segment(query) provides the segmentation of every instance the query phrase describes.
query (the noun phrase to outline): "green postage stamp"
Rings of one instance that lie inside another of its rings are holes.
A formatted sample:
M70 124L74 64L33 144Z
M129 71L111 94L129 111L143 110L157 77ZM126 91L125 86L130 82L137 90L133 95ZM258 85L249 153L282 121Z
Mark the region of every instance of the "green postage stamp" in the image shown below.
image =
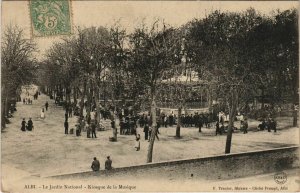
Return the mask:
M38 37L57 35L66 35L71 34L72 31L70 1L68 0L30 0L30 12L32 27L33 36Z

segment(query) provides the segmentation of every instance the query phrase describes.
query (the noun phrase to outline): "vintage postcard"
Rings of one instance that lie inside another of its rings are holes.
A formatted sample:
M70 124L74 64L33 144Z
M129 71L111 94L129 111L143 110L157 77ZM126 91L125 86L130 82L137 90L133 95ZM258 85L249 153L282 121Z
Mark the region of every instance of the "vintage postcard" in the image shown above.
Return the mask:
M116 1L86 0L3 0L1 6L1 191L9 193L62 192L285 192L300 192L299 165L299 3L295 1Z

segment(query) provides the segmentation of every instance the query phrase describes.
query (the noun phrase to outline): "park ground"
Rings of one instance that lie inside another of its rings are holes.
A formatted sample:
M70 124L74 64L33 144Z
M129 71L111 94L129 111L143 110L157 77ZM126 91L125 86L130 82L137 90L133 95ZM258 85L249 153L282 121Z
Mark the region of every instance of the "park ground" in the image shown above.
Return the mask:
M131 135L118 135L118 142L109 142L109 137L112 136L112 130L98 131L96 139L87 138L84 131L80 137L64 134L64 112L62 107L55 106L54 101L50 100L48 96L41 94L37 100L34 100L32 105L25 105L20 102L17 105L17 110L7 127L2 133L2 156L1 160L2 164L2 180L8 180L11 178L16 178L16 172L19 178L30 177L41 177L86 171L89 171L93 157L97 157L101 164L101 169L103 169L106 156L110 155L113 161L113 167L119 167L136 165L146 163L148 141L144 141L144 135L141 127L137 129L141 136L141 151L135 151L134 144L135 136ZM181 133L182 139L175 139L176 127L160 128L159 140L155 141L154 147L153 162L158 162L171 160L195 158L216 155L224 154L226 135L219 136L215 136L215 129L211 128L203 128L200 134L197 128L182 128ZM278 123L278 133L263 131L250 130L257 127L258 122L253 120L249 120L250 131L246 134L238 132L233 133L231 153L235 153L292 146L299 144L299 128L291 127L292 123L292 118L286 117L281 117L277 119ZM22 118L26 118L26 122L31 116L34 123L34 130L23 132L20 130ZM50 104L44 120L39 118L40 112L47 100ZM70 127L74 128L77 118L72 116L69 120ZM109 125L110 121L105 121L104 124Z

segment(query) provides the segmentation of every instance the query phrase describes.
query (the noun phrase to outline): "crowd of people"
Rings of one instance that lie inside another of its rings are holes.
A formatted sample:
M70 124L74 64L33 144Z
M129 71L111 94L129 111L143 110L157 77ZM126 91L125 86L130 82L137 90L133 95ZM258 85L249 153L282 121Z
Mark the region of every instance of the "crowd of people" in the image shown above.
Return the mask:
M144 134L145 141L150 141L152 133L154 130L150 113L136 114L125 109L119 109L115 113L102 107L101 114L102 119L111 119L111 128L114 129L117 127L115 117L119 117L119 130L120 135L134 135L135 137L134 149L139 152L141 148L141 137L137 130L139 126ZM96 118L97 116L95 107L90 107L93 109L85 116L79 116L79 104L69 102L65 102L64 105L65 115L64 126L66 135L70 134L74 134L74 129L69 129L69 123L68 119L74 115L79 117L75 127L76 136L81 136L82 131L86 132L87 138L97 138L96 131L99 126ZM216 130L215 135L223 135L228 129L229 115L221 111L216 114L210 113L206 113L182 114L180 117L180 122L182 127L194 127L199 128L200 133L202 127L210 128L215 127ZM178 123L178 117L173 112L169 113L158 113L155 132L154 138L155 137L159 140L158 134L160 134L159 130L161 126L166 128L168 127L172 127ZM268 130L269 133L272 130L277 131L276 127L277 125L276 121L272 118L266 118L256 127L260 130ZM234 120L240 122L240 129L244 134L248 134L248 120L244 115L239 113ZM31 118L26 122L24 117L21 124L21 131L31 131L34 129L33 122ZM95 156L91 166L93 171L100 171L100 163ZM40 118L45 119L45 112L48 111L49 105L48 100L46 102L41 110ZM112 170L112 161L108 155L105 164L105 170ZM29 93L23 99L23 104L31 104ZM39 94L38 90L34 96L34 100L37 100ZM237 128L233 126L233 130L237 130ZM117 116L112 116L113 113Z

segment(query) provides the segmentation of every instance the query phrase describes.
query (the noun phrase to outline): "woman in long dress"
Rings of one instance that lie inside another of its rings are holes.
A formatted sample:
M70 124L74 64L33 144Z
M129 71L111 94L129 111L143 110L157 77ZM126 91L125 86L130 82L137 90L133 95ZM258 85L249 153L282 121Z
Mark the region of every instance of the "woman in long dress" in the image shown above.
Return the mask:
M24 117L23 120L21 124L21 129L22 131L26 131L26 122Z
M40 119L44 119L45 117L44 108L42 108L40 117L42 118Z

